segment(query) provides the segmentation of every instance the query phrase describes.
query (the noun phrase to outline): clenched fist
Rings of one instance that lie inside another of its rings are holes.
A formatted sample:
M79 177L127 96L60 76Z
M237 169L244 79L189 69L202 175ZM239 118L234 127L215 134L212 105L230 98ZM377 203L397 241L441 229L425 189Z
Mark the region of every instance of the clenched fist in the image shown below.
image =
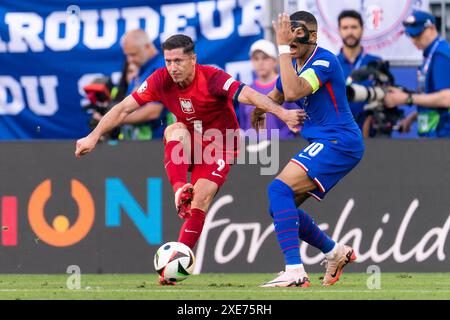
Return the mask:
M95 147L98 140L98 138L89 135L84 138L80 139L76 142L76 147L75 156L78 158L92 151Z

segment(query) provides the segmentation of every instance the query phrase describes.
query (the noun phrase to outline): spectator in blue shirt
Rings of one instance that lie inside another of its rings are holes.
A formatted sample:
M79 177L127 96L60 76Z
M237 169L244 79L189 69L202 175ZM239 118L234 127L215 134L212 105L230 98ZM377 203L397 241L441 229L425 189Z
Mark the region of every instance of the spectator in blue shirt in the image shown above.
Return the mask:
M346 10L341 12L338 18L339 31L343 44L343 46L338 56L338 59L344 72L344 76L347 80L347 85L352 81L350 77L352 71L368 65L371 61L381 61L381 58L367 53L360 43L363 35L363 20L361 16L357 11L351 10ZM350 103L350 108L355 119L365 138L374 135L374 131L371 129L372 117L369 111L364 110L365 102L361 102L357 103ZM357 83L363 85L372 85L371 80L363 83Z
M410 130L411 123L418 120L418 135L422 137L450 137L450 106L447 99L435 99L448 95L448 89L450 89L450 46L445 40L440 38L436 26L436 21L434 16L427 12L421 11L415 11L404 21L405 32L411 39L414 44L419 50L423 50L424 61L418 71L418 94L406 93L399 89L391 88L385 99L386 106L391 107L404 104L411 105L417 105L417 112L412 113L400 123L401 128L406 132Z

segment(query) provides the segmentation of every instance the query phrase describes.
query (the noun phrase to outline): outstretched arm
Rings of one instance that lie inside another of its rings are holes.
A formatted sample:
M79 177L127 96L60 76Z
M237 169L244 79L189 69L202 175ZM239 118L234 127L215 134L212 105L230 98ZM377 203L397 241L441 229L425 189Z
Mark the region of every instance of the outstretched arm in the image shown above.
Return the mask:
M261 109L255 107L251 114L251 121L252 127L258 129L256 130L261 129L266 127L266 122L265 111ZM267 94L267 95L271 100L280 105L284 104L284 96L282 92L281 92L275 87L272 91ZM298 132L297 128L295 128L295 132Z
M96 144L102 135L108 132L114 128L122 123L126 116L138 108L139 105L132 96L127 96L124 100L113 107L101 120L98 124L96 128L87 136L81 139L76 142L76 147L75 156L79 157L90 152L94 149Z
M442 90L428 94L412 94L412 104L419 105L423 107L442 108L450 108L450 89L444 89ZM386 94L385 101L386 106L390 108L407 103L408 98L408 94L401 89L392 87L388 90L390 91Z
M306 117L305 111L300 109L288 110L284 108L280 105L275 102L270 98L262 94L247 86L244 86L238 97L238 101L246 104L250 104L255 106L259 109L265 112L269 112L273 114L286 123L291 130L295 130L295 127L303 123Z

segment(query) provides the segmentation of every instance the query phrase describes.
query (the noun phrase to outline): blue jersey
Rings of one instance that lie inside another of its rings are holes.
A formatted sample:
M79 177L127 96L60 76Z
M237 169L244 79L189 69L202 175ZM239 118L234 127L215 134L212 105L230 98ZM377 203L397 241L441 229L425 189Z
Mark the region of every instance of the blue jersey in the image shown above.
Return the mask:
M450 67L450 46L444 39L436 38L424 52L424 62L419 71L419 87L419 91L423 91L426 93L431 93L450 88L450 77L449 73ZM418 132L420 136L429 137L450 137L450 109L444 108L427 108L418 106Z
M296 64L296 59L293 59L293 65L299 76L304 72L313 72L317 78L319 83L314 93L295 102L306 111L308 116L301 131L302 136L309 142L320 140L336 141L338 146L345 150L358 152L364 149L363 138L360 130L355 122L350 109L346 95L346 86L342 68L335 55L329 51L318 46L302 68L298 68ZM276 87L282 93L283 91L281 79L279 76Z

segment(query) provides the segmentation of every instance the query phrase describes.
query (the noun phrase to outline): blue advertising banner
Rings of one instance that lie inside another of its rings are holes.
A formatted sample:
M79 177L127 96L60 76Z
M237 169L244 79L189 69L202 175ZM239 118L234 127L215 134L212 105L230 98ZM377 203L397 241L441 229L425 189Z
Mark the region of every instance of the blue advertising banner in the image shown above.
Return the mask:
M88 133L89 116L82 108L88 101L82 88L98 76L110 76L113 80L118 81L125 60L120 43L121 36L128 31L139 28L144 29L157 48L168 37L177 33L187 34L195 40L199 63L216 65L243 82L251 82L252 76L248 54L251 44L263 36L264 0L169 1L145 0L110 1L102 0L90 1L86 0L68 1L64 0L24 1L2 0L0 4L0 140L23 139L76 139ZM159 55L157 64L164 66L163 55Z

